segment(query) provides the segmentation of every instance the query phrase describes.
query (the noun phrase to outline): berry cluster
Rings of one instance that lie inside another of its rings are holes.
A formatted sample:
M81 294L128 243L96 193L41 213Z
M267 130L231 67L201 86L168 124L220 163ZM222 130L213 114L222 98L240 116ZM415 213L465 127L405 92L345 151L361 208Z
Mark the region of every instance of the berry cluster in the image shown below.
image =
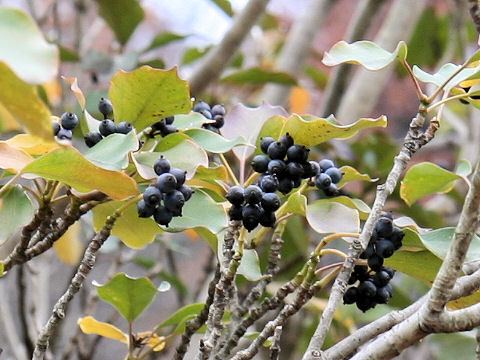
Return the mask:
M128 134L133 128L132 124L126 121L116 123L111 119L108 118L109 115L113 113L113 107L111 102L107 99L102 97L99 102L98 106L98 110L103 114L104 118L100 123L98 128L98 132L90 132L84 136L85 143L88 147L92 147L104 138L111 134L118 133L124 134Z
M259 224L265 227L273 227L276 221L275 211L280 207L280 197L274 192L266 192L256 185L251 185L244 189L240 186L234 186L229 189L226 195L227 200L232 204L232 206L229 211L229 216L231 220L242 221L244 226L249 232L256 228Z
M61 115L60 119L60 123L54 120L52 122L54 136L55 136L60 140L71 140L73 135L72 131L77 125L79 121L77 115L70 112L66 112Z
M336 185L342 180L343 174L340 169L336 167L333 161L329 159L322 159L318 164L318 171L317 175L315 179L315 184L317 188L323 191L326 196L335 196L339 193Z
M378 304L386 304L392 295L392 288L389 283L394 274L394 270L383 266L384 259L389 257L402 246L402 241L404 234L401 229L393 225L393 218L391 214L384 214L379 219L376 224L368 245L366 250L359 257L367 260L368 266L356 265L348 283L354 285L358 280L360 285L350 287L346 292L343 299L345 304L351 304L356 303L357 307L364 312L369 309L374 307Z
M137 203L137 209L139 217L147 218L153 216L156 222L160 225L168 226L173 217L182 216L182 209L186 201L190 199L194 191L189 186L185 184L186 175L186 171L176 168L172 168L169 160L162 156L155 161L153 168L158 177L155 184L148 186L143 193L143 199Z
M300 186L302 179L306 179L315 176L318 170L318 164L313 161L308 161L309 150L305 146L294 144L293 138L287 133L277 141L272 137L262 137L260 145L261 149L264 154L256 155L252 160L251 165L254 171L262 174L258 180L258 184L264 192L272 192L279 191L284 194L287 194L295 188Z
M214 122L205 123L201 126L206 129L214 132L219 134L219 129L223 126L225 121L224 118L226 111L225 107L221 104L217 104L211 107L209 104L203 101L200 101L194 105L193 111L202 114L206 119L214 121Z
M178 130L173 124L174 120L174 116L168 116L170 117L166 117L155 123L151 126L151 130L149 134L149 136L153 137L157 135L161 135L163 137L173 133L178 132Z

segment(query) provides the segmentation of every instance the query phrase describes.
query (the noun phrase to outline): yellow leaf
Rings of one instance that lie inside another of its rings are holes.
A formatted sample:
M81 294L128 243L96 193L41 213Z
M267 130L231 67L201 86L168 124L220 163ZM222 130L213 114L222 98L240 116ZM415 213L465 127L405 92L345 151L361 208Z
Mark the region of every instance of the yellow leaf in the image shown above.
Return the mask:
M147 345L148 346L153 349L153 351L157 352L162 350L165 348L166 342L166 338L162 336L158 336L157 334L153 334L153 336L151 332L143 332L136 335L137 339L144 338L149 338Z
M21 126L20 125L15 119L13 115L1 104L0 105L0 127L2 131L2 132L13 131L17 131L21 130Z
M81 330L86 334L95 334L115 340L128 344L128 335L124 333L116 327L110 324L103 322L97 320L91 316L86 316L88 317L80 318L77 322Z
M83 249L79 237L81 229L79 221L72 225L62 237L55 242L53 246L55 250L58 257L65 263L72 266L77 265L80 259Z
M21 149L31 155L42 155L47 153L52 150L60 147L59 143L53 142L49 142L45 141L41 138L34 135L28 134L19 134L5 141L9 144L9 145L19 149Z
M52 80L52 81L44 83L42 85L47 95L47 97L50 103L54 106L58 106L60 103L62 90L58 81L54 80Z
M23 169L27 165L34 160L29 154L22 150L14 147L5 142L0 142L0 169L7 169L13 172L17 172Z
M306 113L311 100L310 94L309 94L308 90L302 87L294 86L290 93L289 100L290 108L291 112L299 114Z

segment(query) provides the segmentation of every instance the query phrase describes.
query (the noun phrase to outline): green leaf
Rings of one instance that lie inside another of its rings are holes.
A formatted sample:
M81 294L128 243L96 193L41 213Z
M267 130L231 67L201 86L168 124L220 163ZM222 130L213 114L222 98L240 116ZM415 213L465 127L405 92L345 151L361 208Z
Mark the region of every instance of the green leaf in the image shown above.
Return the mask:
M366 220L371 210L367 204L361 200L360 199L352 198L345 196L338 196L333 198L329 199L330 201L334 201L342 204L353 209L356 209L359 213L361 221L362 220Z
M339 169L343 172L343 176L341 180L337 185L338 189L339 188L343 187L346 183L353 181L363 181L374 182L378 181L378 178L373 179L367 174L361 174L359 171L352 167L348 166L343 166Z
M36 159L25 167L21 172L35 174L51 180L57 180L71 186L81 192L88 192L94 190L98 190L117 200L125 199L138 194L137 186L135 181L124 173L115 171L108 170L98 167L89 161L74 148L60 148Z
M174 313L161 323L157 328L161 328L174 325L177 325L187 318L191 318L197 315L201 312L205 305L204 303L194 303L181 308Z
M172 166L187 171L187 179L191 179L194 175L198 166L208 166L208 154L199 146L182 133L175 133L164 138L156 148L154 152L142 152L133 154L133 158L139 174L145 179L152 179L157 176L153 170L153 164L161 155L170 160Z
M24 126L29 133L51 142L53 141L53 135L50 114L49 110L42 100L38 97L35 87L24 82L4 63L0 61L0 105L21 124ZM0 14L2 9L0 6Z
M387 66L396 59L405 60L407 53L407 46L403 41L399 42L395 50L391 53L383 49L374 43L369 41L359 41L349 44L344 41L340 41L333 46L329 51L324 53L323 63L328 66L334 66L343 63L350 63L362 65L369 70L379 70Z
M86 158L99 167L110 170L121 170L127 168L129 161L128 156L130 152L136 150L138 147L138 141L135 130L127 134L112 134L103 139L98 143L84 153L85 158Z
M234 139L240 136L245 138L248 144L252 145L256 145L257 139L264 124L270 118L276 115L281 115L286 116L287 114L284 109L278 106L272 106L264 102L261 106L254 108L249 108L241 104L235 105L227 114L225 118L225 125L221 128L221 132L224 137L228 139ZM240 162L244 163L248 157L252 155L255 151L254 147L240 146L233 149L233 152L240 161Z
M144 66L131 72L118 71L112 78L109 93L109 97L112 102L114 109L114 114L116 122L127 121L131 122L137 131L140 131L165 117L177 114L190 112L191 107L191 103L188 85L186 81L180 79L175 68L167 71L152 68L148 66Z
M227 215L222 204L216 202L203 191L199 189L196 189L190 200L186 202L182 210L182 216L173 218L169 226L169 230L176 231L180 231L186 229L204 228L214 234L218 233L227 226L228 222Z
M183 130L194 129L200 129L204 123L208 122L209 120L199 113L195 112L191 112L188 114L183 114L175 115L174 121L174 125L179 129Z
M250 281L258 281L264 278L264 276L261 271L259 262L259 258L256 250L252 249L244 249L243 255L237 273L243 276Z
M272 136L276 138L288 133L295 139L295 143L309 147L315 146L332 139L340 139L352 137L360 130L373 127L386 127L387 123L386 117L382 116L376 119L364 118L360 119L352 124L344 125L339 124L333 117L327 119L323 118L303 118L296 114L287 118L280 116L275 116L269 119L264 125L260 133L260 137L265 136ZM260 139L258 139L258 146Z
M455 171L455 173L461 176L465 177L471 174L472 170L472 166L470 162L469 161L464 159L465 160L460 160Z
M76 62L80 61L80 57L78 54L71 50L62 46L59 46L60 56L60 60L63 62Z
M262 85L266 83L275 83L283 85L288 85L292 86L297 84L296 79L291 75L285 72L270 71L256 67L248 69L239 71L231 74L221 79L222 82L228 83L241 84L245 84Z
M289 195L285 208L286 212L298 214L304 216L306 215L307 207L307 199L304 195L297 191Z
M185 65L189 64L199 59L205 55L211 47L201 48L190 48L186 50L183 56L182 60L182 64Z
M402 249L404 250L416 252L417 251L422 251L426 250L426 248L423 243L419 233L416 231L409 228L405 228L401 230L403 231L405 235L402 241Z
M26 195L21 186L16 184L9 187L5 192L0 195L0 227L2 230L0 233L0 245L4 243L16 229L29 223L34 214L34 209L30 200Z
M440 86L452 75L460 68L460 65L450 64L452 63L447 63L442 66L435 74L431 74L423 70L417 66L414 66L413 69L414 76L419 80L426 83L431 83ZM480 78L480 66L473 68L466 68L462 70L450 80L446 86L446 89L450 89L465 80Z
M97 287L98 294L100 298L114 306L119 311L122 316L130 322L134 321L154 299L157 293L157 290L154 284L147 278L132 278L123 273L119 273L112 278L109 282L104 285L93 284Z
M442 263L440 259L428 251L408 251L400 249L391 257L385 260L385 266L391 267L402 272L431 285Z
M4 263L2 262L0 262L0 278L4 276Z
M154 241L157 234L164 232L157 223L151 218L138 218L137 206L133 205L126 208L122 214L117 220L111 234L116 236L126 245L131 248L138 249L142 248L146 245ZM96 206L93 210L93 224L96 231L100 231L105 223L107 217L111 215L120 207L125 204L125 202L119 201L112 201ZM141 232L137 230L141 228Z
M164 32L155 36L151 43L150 44L147 48L142 51L146 52L156 48L159 47L163 46L172 42L185 39L188 35L181 35L170 32Z
M99 8L98 11L100 16L104 19L115 34L118 41L123 45L127 42L137 26L144 18L144 13L142 8L137 0L118 0L114 1L106 0L96 0Z
M207 151L213 153L224 153L229 151L236 146L241 145L247 144L245 140L241 137L229 140L209 130L203 129L193 129L184 131L184 134L188 135L197 144Z
M210 0L214 3L226 14L231 17L234 15L231 3L229 0Z
M441 259L444 259L447 253L454 236L455 228L451 227L433 230L419 235L422 241L426 248L434 254ZM474 233L470 246L466 255L465 260L467 262L478 260L480 259L480 238Z
M0 7L0 61L8 65L19 78L28 83L37 84L48 82L54 79L57 74L59 61L58 50L56 46L47 42L32 18L20 10L7 7ZM20 99L24 101L26 105L30 105L29 101L21 97ZM0 79L5 76L1 73ZM6 92L3 89L0 93Z
M307 206L306 218L313 230L319 233L332 233L341 232L358 233L360 230L360 220L358 211L337 202L328 199L324 200L319 200L312 203Z
M445 193L450 191L455 184L455 181L462 177L429 162L422 162L411 167L405 175L400 187L400 197L410 206L418 199L426 195L437 193Z

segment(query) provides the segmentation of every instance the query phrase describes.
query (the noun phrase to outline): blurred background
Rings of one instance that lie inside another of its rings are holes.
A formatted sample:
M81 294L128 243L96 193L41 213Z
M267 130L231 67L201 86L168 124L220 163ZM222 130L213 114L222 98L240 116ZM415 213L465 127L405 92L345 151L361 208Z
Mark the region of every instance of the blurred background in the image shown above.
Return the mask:
M220 43L247 5L247 0L144 0L131 7L132 0L0 0L0 5L19 8L30 14L48 40L60 47L60 66L57 80L42 85L46 99L56 115L69 111L80 112L75 98L61 76L78 78L79 85L87 98L87 109L96 116L99 97L108 96L109 80L117 70L129 71L143 65L164 69L178 67L180 76L191 81L192 96L210 103L224 103L227 109L238 103L257 107L264 101L285 107L289 112L325 117L333 113L339 122L349 124L362 117L388 116L389 124L386 129L365 131L348 141L332 141L317 148L313 156L334 158L339 165L352 165L361 172L384 181L410 121L418 111L419 103L411 80L399 66L392 65L382 71L370 72L348 64L332 68L322 65L323 53L338 41L372 40L391 52L402 39L408 44L408 62L432 73L448 62L461 63L478 48L478 35L468 13L466 1L454 0L271 0L255 25L245 31L244 39L220 57L228 57L216 74L206 78L198 77L208 60L208 53ZM112 271L123 271L133 276L152 276L157 284L163 281L170 284L140 320L138 332L147 330L182 306L203 300L206 284L212 271L213 255L207 244L196 233L164 234L140 252L124 248L117 239L110 239L89 279L104 283ZM65 287L88 237L93 233L88 216L71 240L78 254L68 261L54 253L46 254L0 283L0 294L8 294L0 304L0 317L5 319L0 336L2 359L23 359L25 354L5 325L9 321L19 328L24 307L35 308L37 323L27 324L31 331L42 324L53 304ZM479 147L480 117L475 107L458 102L448 106L444 111L441 128L434 141L416 155L412 162L430 161L453 172L461 159L474 160ZM65 359L118 359L123 345L112 341L80 334L75 323L79 316L96 313L96 319L113 322L120 328L125 327L110 306L97 301L89 282L72 305L72 310L54 341L53 349ZM460 181L450 193L431 196L409 207L394 193L386 207L397 215L409 216L422 228L439 227L455 224L466 190ZM382 305L363 315L352 307L341 306L326 346L333 344L361 325L394 309L405 307L424 293L427 285L405 275L396 277L394 295L389 305ZM316 325L316 320L328 297L327 291L314 300L287 324L282 337L282 359L299 359ZM399 359L470 359L472 352L462 355L462 348L475 348L475 341L471 334L432 335L417 346L405 352ZM311 246L318 240L297 217L292 217L287 227L281 274L287 278L304 262ZM350 194L371 205L377 184L355 183L345 189ZM1 124L2 138L10 137L20 129L4 120ZM174 342L165 351L156 355L159 360L171 358ZM23 293L17 292L17 283L23 283ZM344 243L333 243L333 247L346 248ZM20 337L28 340L29 334L20 332ZM79 348L90 349L85 354Z

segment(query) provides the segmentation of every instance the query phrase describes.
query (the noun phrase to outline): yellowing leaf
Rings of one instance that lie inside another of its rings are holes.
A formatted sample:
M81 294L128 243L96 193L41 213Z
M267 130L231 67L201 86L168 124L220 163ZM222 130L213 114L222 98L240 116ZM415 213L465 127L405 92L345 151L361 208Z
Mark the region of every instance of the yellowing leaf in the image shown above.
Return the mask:
M53 80L42 84L42 86L46 93L49 102L54 106L58 106L61 100L61 96L62 90L60 85L58 81L57 80Z
M21 170L27 165L35 159L24 151L11 146L6 142L0 142L0 168L16 172Z
M78 85L77 79L76 77L68 78L62 76L62 79L72 86L70 87L72 91L76 97L79 104L82 110L84 110L86 106L86 100L81 90Z
M307 89L299 86L294 86L291 91L289 98L290 109L292 113L296 113L300 114L306 112L310 103L311 99L310 95Z
M160 351L164 349L166 344L166 338L162 336L158 336L157 334L153 334L150 332L141 332L136 335L136 339L148 338L148 343L146 344L156 352Z
M41 138L34 135L28 134L19 134L7 140L6 139L6 143L13 147L24 150L26 152L31 155L42 155L47 153L57 148L61 147L59 144L53 141L46 141Z
M116 327L110 324L103 322L97 320L91 316L80 318L77 322L79 326L83 333L88 334L94 334L120 341L124 343L128 344L128 335L124 333Z
M6 64L0 61L0 104L20 123L25 127L28 132L46 140L53 141L53 135L49 109L39 97L36 92L36 88L20 79Z
M79 222L75 222L67 231L67 232L56 241L53 246L57 255L61 261L67 264L72 266L77 265L79 261L82 254L83 249L79 238L81 229Z
M18 123L13 115L0 103L0 128L2 132L15 131L20 131L21 127L19 123Z
M122 172L107 170L96 166L90 162L77 150L73 148L61 148L53 151L34 160L23 169L23 173L32 173L51 180L57 180L71 186L81 192L88 192L94 190L99 190L114 199L120 200L128 198L139 193L136 182L131 178Z

